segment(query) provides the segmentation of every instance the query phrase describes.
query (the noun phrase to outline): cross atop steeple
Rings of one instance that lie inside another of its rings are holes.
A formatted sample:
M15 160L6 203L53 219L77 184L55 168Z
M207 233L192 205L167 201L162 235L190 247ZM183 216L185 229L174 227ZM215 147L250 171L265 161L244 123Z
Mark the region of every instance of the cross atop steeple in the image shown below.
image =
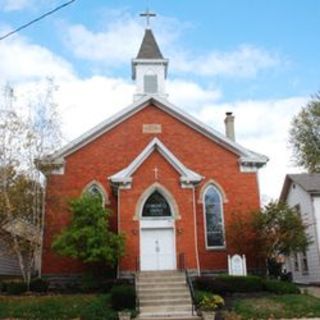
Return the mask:
M149 8L147 8L146 12L140 14L141 17L145 17L146 19L146 28L149 29L150 29L150 19L157 16L155 15L157 14L150 12Z

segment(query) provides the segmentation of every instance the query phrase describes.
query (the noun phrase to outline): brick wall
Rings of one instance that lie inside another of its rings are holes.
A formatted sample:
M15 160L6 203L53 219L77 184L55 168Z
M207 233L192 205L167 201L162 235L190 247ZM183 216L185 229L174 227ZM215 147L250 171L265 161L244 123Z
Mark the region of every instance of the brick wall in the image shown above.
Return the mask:
M72 154L66 157L65 174L49 176L48 183L43 258L43 274L76 273L83 271L83 265L79 262L57 256L51 250L52 237L66 226L70 218L70 214L67 209L67 202L70 198L80 196L85 186L93 180L99 181L107 191L113 213L111 224L116 231L117 225L117 197L113 194L109 184L108 177L129 165L156 135L174 155L188 168L202 175L204 179L196 189L196 207L199 257L201 269L206 270L225 270L227 266L227 253L235 250L228 245L228 233L227 237L227 250L206 250L205 243L203 206L200 193L201 188L209 179L214 179L223 189L228 200L224 205L224 217L226 226L231 223L232 213L237 212L245 214L259 207L259 198L256 173L243 173L239 172L238 157L218 144L156 107L150 105ZM176 220L176 246L177 254L185 253L187 268L196 268L196 261L194 239L192 189L181 189L178 172L156 150L141 166L134 174L132 188L120 191L120 228L126 235L126 256L121 260L120 269L124 271L136 270L136 258L139 254L139 222L134 219L138 199L145 190L156 181L160 183L173 195L179 208L181 219ZM142 124L161 124L162 132L158 134L148 134L142 133ZM160 171L156 180L153 170L156 166ZM249 264L254 265L253 259L249 259Z

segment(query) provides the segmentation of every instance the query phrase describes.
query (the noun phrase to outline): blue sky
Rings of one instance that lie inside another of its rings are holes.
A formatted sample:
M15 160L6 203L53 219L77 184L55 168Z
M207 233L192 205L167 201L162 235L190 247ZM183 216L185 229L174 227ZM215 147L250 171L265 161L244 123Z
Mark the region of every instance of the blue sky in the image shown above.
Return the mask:
M277 197L285 174L296 170L290 161L290 151L287 146L287 134L291 118L310 97L320 89L320 0L216 0L212 1L150 0L149 5L159 16L152 21L152 27L164 56L170 59L168 89L171 101L222 132L224 112L231 110L236 114L236 129L238 140L243 145L269 156L271 160L267 168L261 172L262 193L269 197ZM77 0L68 7L12 37L0 42L0 83L11 82L18 91L24 92L46 76L53 76L60 87L57 99L64 122L67 139L75 137L131 102L134 85L131 80L130 60L137 53L143 34L145 22L138 14L147 7L147 1L127 1ZM61 0L0 0L0 35L65 2ZM79 121L74 123L75 112ZM87 109L90 103L90 117Z

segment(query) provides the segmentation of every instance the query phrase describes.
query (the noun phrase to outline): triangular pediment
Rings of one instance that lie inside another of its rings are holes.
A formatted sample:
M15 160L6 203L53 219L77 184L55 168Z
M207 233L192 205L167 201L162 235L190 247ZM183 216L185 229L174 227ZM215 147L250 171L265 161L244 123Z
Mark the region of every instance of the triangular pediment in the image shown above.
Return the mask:
M240 166L244 168L244 170L252 168L259 168L265 165L268 160L266 156L254 152L243 147L239 144L231 140L222 134L182 110L171 104L168 100L155 96L148 95L135 102L112 117L104 121L95 127L71 142L63 148L42 160L52 162L63 161L65 157L80 149L89 143L115 127L116 126L145 108L152 105L171 115L177 119L213 141L228 150L239 156L239 160Z
M153 138L141 153L125 168L120 171L109 177L112 184L119 185L130 187L132 182L132 176L134 173L152 153L156 150L169 162L180 175L180 181L182 186L186 186L199 183L202 179L202 176L186 167L161 141L157 138Z

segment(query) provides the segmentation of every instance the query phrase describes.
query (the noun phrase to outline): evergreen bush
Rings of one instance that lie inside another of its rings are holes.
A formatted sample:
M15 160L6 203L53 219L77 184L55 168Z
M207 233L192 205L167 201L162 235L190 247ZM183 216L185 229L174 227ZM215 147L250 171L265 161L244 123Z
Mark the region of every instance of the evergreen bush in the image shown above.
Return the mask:
M27 290L27 284L23 282L7 282L6 285L7 293L11 295L18 295L26 292Z
M288 282L284 281L274 280L264 280L263 284L264 286L264 290L272 293L279 294L296 294L300 293L300 291L298 287L293 283Z
M129 309L134 310L136 306L136 294L135 289L133 286L127 285L117 285L112 288L110 292L111 294L111 303L112 309L118 311L126 309Z
M41 278L35 278L37 279L33 279L30 283L30 291L35 292L41 293L45 293L47 292L49 287L49 283L48 281Z
M6 283L4 282L0 282L0 293L2 293L6 292L7 288L6 287Z
M263 291L263 282L262 278L255 276L236 276L222 275L214 278L212 277L200 277L196 278L194 283L197 290L201 290L206 291L217 294L221 294L241 292L245 293L248 292L256 292Z

